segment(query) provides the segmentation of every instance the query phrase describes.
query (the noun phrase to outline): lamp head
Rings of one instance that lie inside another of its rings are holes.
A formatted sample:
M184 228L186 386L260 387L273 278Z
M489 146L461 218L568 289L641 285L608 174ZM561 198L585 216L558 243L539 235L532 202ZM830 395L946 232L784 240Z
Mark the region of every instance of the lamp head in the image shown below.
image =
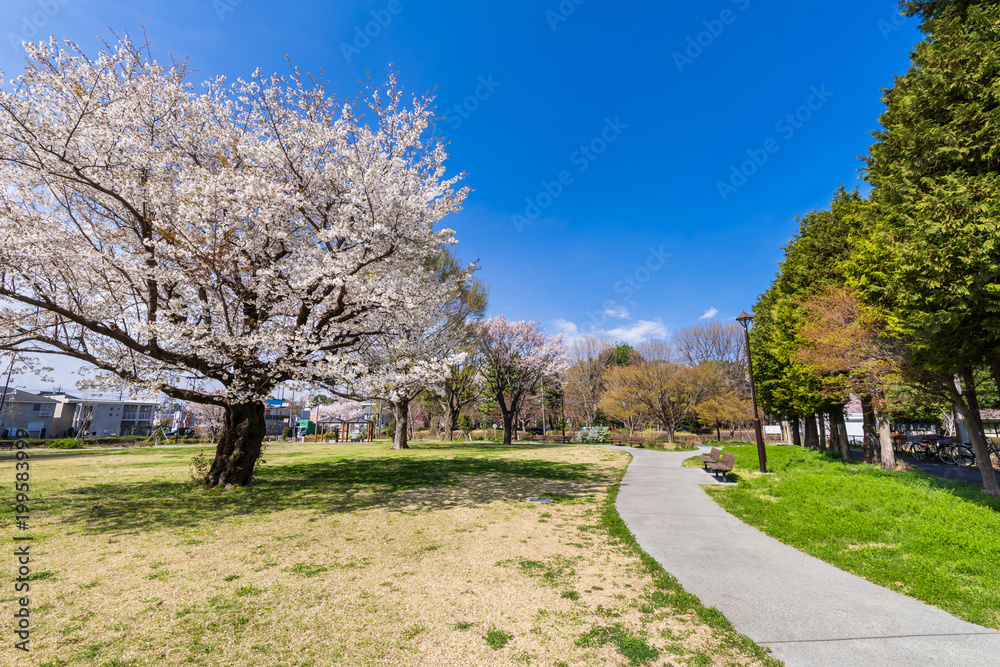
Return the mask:
M744 311L735 319L745 328L747 328L749 324L753 319L753 316Z

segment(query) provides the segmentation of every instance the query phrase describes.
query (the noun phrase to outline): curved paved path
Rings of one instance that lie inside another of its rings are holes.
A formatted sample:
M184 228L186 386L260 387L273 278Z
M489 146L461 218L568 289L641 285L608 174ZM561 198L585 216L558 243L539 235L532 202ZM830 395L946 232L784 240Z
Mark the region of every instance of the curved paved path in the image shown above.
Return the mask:
M667 453L632 448L633 459L623 479L617 502L618 511L635 535L640 545L706 605L720 609L739 631L772 650L772 655L792 667L803 665L914 667L928 665L967 667L1000 665L1000 633L957 619L946 612L871 583L781 543L727 514L699 486L718 482L702 470L681 467L681 462L695 452Z

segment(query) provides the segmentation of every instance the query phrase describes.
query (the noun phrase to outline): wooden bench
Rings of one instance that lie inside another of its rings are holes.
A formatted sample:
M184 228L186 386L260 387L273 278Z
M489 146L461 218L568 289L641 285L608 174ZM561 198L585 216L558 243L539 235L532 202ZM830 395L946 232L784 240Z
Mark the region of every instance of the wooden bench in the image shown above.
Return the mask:
M642 438L636 437L632 437L628 439L629 444L631 445L644 445L646 441Z
M708 463L716 463L719 461L719 457L721 453L721 449L713 447L708 455L698 456L698 460L702 461L704 466L704 470L708 470Z
M532 435L531 437L530 435L530 440L537 442L545 442L545 436L541 435Z
M612 444L621 445L625 444L628 438L625 436L613 435L611 440Z
M565 435L557 435L552 437L553 442L562 443L566 443L571 442L571 436Z
M0 443L0 448L4 448L9 450L13 450L16 440L2 440Z
M726 473L733 470L735 455L730 453L721 453L720 456L719 461L707 464L708 469L712 470L714 475L718 478L720 472L722 473L724 479Z

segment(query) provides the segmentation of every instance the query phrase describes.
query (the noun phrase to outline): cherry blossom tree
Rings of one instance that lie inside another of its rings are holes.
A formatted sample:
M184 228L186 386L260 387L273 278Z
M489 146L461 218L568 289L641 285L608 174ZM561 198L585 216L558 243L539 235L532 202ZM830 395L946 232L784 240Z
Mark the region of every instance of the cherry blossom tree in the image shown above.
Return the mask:
M395 429L392 449L407 449L410 429L410 403L424 391L440 394L453 367L461 365L467 354L462 349L468 339L469 319L480 317L486 306L486 293L481 283L472 276L476 266L462 267L457 257L447 251L434 259L432 269L441 281L451 286L447 297L425 302L424 307L397 318L394 324L368 339L362 352L363 363L352 381L346 383L348 393L341 395L375 397L385 401L393 411Z
M327 403L317 405L311 409L311 414L314 418L313 421L320 421L328 419L333 419L350 420L364 415L364 406L361 402L349 399L341 398L337 398Z
M504 444L510 444L512 440L514 420L521 410L525 399L538 392L542 377L562 376L570 364L560 335L553 338L547 335L536 322L524 321L511 322L501 315L487 319L478 328L478 342L483 361L484 393L488 394L490 400L495 401L501 413L504 426Z
M222 405L206 403L189 403L188 408L195 417L196 428L202 431L203 435L207 435L210 438L210 442L214 443L216 438L221 432L225 425L225 409Z
M208 81L199 93L188 83L185 63L161 65L150 56L148 45L135 46L126 36L91 58L73 43L26 44L27 68L10 86L0 89L0 313L0 348L64 355L94 364L106 386L129 383L179 399L218 405L225 409L225 426L205 482L210 486L249 483L265 432L263 399L283 381L314 382L357 375L365 360L359 351L368 339L393 330L452 294L463 271L442 279L432 262L454 242L452 230L438 228L439 220L458 209L467 192L444 174L445 150L427 133L433 118L432 99L415 97L408 104L391 76L385 89L371 87L362 103L339 102L319 83L294 71L288 78L254 73L229 85L222 77ZM185 387L218 386L217 395Z

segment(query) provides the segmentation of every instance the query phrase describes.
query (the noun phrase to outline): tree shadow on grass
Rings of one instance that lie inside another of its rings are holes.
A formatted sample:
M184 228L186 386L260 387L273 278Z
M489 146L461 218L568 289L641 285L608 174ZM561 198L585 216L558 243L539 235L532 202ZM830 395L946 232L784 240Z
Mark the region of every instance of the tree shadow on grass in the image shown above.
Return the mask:
M396 458L361 458L298 464L272 465L262 469L254 486L230 490L202 490L189 483L154 481L136 484L101 484L69 490L52 499L51 507L62 514L62 521L90 534L164 528L190 528L224 522L240 516L261 516L284 510L309 510L325 516L374 508L397 512L426 512L455 507L478 507L494 501L512 501L545 494L572 499L595 493L612 481L613 473L607 469L586 464L510 459L465 457L452 459Z

